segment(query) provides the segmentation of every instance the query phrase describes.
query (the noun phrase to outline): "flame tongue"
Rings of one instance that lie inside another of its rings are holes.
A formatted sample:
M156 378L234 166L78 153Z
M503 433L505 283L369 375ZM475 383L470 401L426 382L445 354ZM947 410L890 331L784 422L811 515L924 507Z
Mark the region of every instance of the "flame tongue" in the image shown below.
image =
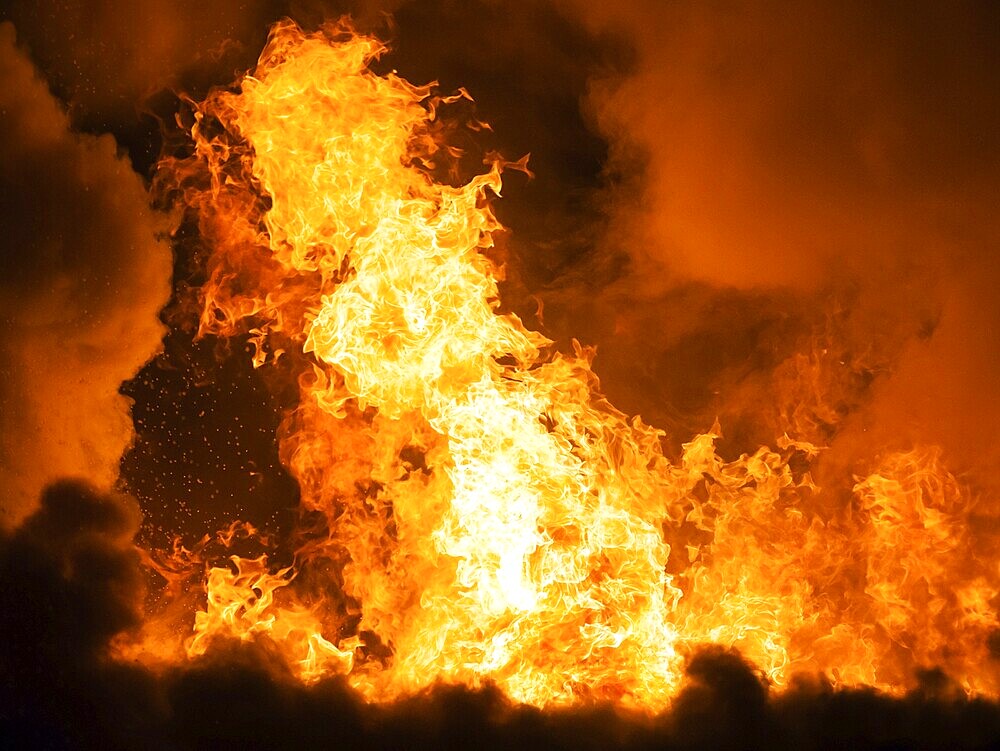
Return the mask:
M995 628L996 571L965 524L963 491L930 451L896 455L855 488L857 514L824 511L808 472L790 468L792 454L807 465L819 451L806 440L779 439L780 453L766 448L728 464L715 455L715 433L693 438L677 467L663 458L658 431L626 417L601 399L586 351L562 355L514 316L498 314L498 269L487 254L499 225L487 200L501 189L500 164L459 187L436 183L425 167L448 155L432 134L440 99L392 74L380 77L367 68L384 46L341 25L310 35L287 22L275 27L255 73L243 79L239 92L218 92L196 108L195 158L174 165L186 201L200 210L202 236L213 246L202 331L227 334L250 329L263 364L270 338L307 352L300 407L283 427L280 455L301 484L303 507L326 520L296 553L296 568L270 572L263 557L209 571L207 608L199 613L186 652L200 655L217 634L247 639L268 635L303 681L341 672L368 698L392 699L442 680L474 685L490 679L516 700L545 705L603 698L656 711L678 691L682 646L707 641L739 646L778 686L795 670L835 670L834 681L901 690L914 665L935 662L951 668L969 691L996 692L996 671L984 670L986 636ZM962 652L948 651L956 628L964 629ZM208 177L207 188L196 187L191 172ZM960 539L970 551L956 564ZM892 549L908 545L913 553L897 557Z
M437 146L427 135L434 116L427 89L369 72L366 64L383 49L371 39L336 32L334 40L285 25L276 28L254 76L245 78L240 94L222 95L213 112L252 149L252 179L271 203L263 219L269 249L288 275L318 274L322 280L314 314L299 333L322 372L303 396L334 418L369 410L357 432L374 460L352 480L370 487L364 499L345 491L345 477L312 504L330 515L334 530L328 546L346 549L345 593L361 604L360 630L374 633L393 650L391 669L363 679L381 690L411 691L440 679L476 683L486 675L520 700L542 703L571 699L581 691L648 702L666 697L676 671L669 607L673 595L665 568L668 550L658 526L664 510L654 496L659 482L649 467L665 466L652 430L627 425L621 414L591 404L592 375L584 358L541 356L549 342L512 316L497 314L497 269L484 253L499 225L488 205L488 192L500 193L499 165L460 188L437 184L415 165L420 157L432 157ZM310 471L334 475L344 470L303 445L300 433L295 439L297 454L316 457ZM284 302L271 289L267 307L280 311ZM419 471L407 465L406 450L421 457Z

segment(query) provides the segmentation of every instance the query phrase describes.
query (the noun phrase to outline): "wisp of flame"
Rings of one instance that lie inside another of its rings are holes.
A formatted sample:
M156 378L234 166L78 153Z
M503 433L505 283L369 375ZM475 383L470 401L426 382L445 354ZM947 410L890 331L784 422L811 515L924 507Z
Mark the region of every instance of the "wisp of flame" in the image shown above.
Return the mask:
M986 655L994 628L997 567L975 555L968 523L969 496L931 447L890 455L854 488L852 501L835 512L813 502L820 492L807 469L822 449L801 436L777 436L776 445L727 463L714 451L719 428L691 439L677 463L664 457L661 432L620 412L603 399L586 348L563 352L499 306L502 267L490 251L501 227L490 206L501 191L501 159L463 185L435 179L440 166L457 156L437 127L452 98L368 67L386 48L342 21L310 34L284 21L275 26L255 70L234 87L193 103L193 156L160 165L186 206L198 216L202 239L211 249L201 325L204 334L250 334L258 367L285 356L300 365L301 404L281 428L281 458L300 484L303 523L293 564L273 568L265 555L209 567L192 634L173 644L152 618L141 642L121 649L152 661L190 659L208 651L215 639L268 640L303 682L341 674L367 699L391 700L438 683L497 686L513 700L547 707L600 700L654 712L666 707L682 684L684 656L701 643L739 648L779 688L800 672L823 672L837 685L868 684L892 693L912 686L914 667L940 665L968 691L996 695L998 678Z

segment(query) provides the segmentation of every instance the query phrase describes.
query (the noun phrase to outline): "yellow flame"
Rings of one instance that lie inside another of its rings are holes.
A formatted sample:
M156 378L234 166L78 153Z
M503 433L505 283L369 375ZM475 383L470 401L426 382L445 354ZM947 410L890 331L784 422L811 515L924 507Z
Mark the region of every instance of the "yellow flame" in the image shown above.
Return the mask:
M663 709L680 687L683 655L696 644L715 642L738 647L779 687L797 671L825 671L837 684L867 683L890 691L906 689L917 665L942 664L970 691L996 693L996 670L982 667L995 618L996 568L966 548L965 492L930 449L891 455L838 510L816 502L820 492L806 469L822 450L800 436L725 463L714 450L719 430L693 438L676 465L663 456L659 432L603 401L585 349L564 355L513 315L498 312L499 268L489 255L499 224L489 204L501 191L501 161L462 186L433 180L434 165L456 155L434 134L444 100L393 75L377 76L368 66L385 48L341 23L309 35L287 21L276 26L252 76L196 105L193 159L168 165L188 204L199 209L203 237L214 249L201 329L210 333L250 332L257 366L271 361L270 339L302 349L301 406L282 428L281 458L301 483L303 509L313 516L291 567L270 571L263 556L208 570L208 606L197 615L187 655L203 654L214 637L271 638L303 681L340 672L369 699L392 699L442 681L476 685L493 681L515 700L543 706L601 699L651 710Z

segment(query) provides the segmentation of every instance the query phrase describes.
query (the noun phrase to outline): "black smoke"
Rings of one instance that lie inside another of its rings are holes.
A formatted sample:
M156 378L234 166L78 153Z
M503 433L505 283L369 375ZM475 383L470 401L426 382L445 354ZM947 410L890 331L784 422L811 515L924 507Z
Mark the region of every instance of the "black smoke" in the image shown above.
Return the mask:
M14 532L0 539L0 590L5 594L0 620L0 743L5 748L66 749L353 749L564 749L568 751L603 751L607 749L928 749L989 749L1000 739L1000 708L994 703L968 699L942 675L928 672L914 692L895 700L868 690L833 690L821 680L806 681L776 696L739 654L711 648L692 655L687 666L687 684L669 711L657 717L633 716L608 706L548 711L514 705L489 686L480 690L441 686L393 705L366 705L337 678L306 687L289 675L266 641L247 645L220 643L201 660L153 674L144 667L110 661L106 651L115 635L140 625L145 578L140 555L131 542L141 520L136 501L126 495L101 493L82 481L63 481L45 490L39 509Z

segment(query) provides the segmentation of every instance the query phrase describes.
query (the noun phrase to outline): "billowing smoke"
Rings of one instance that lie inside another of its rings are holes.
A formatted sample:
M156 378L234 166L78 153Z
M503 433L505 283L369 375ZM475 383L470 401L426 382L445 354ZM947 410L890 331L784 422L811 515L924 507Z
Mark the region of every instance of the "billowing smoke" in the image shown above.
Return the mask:
M875 5L666 4L649 1L294 2L241 3L12 3L9 13L28 52L18 47L11 24L0 26L0 218L5 246L0 274L0 527L14 527L0 541L0 590L8 595L0 620L0 743L59 748L469 748L990 748L1000 736L996 703L971 699L931 665L908 695L893 700L869 690L835 690L821 679L805 680L778 695L739 654L709 649L689 659L687 685L669 712L654 719L625 716L605 706L550 712L511 705L498 691L439 688L395 705L368 707L337 678L303 687L266 644L218 644L200 660L156 671L107 659L115 638L139 628L157 585L131 540L157 526L214 514L184 507L217 502L215 487L258 522L289 514L296 490L277 462L272 435L288 399L267 397L243 350L192 341L175 293L167 351L124 387L144 419L135 438L128 399L118 391L159 348L171 270L166 221L151 210L142 177L161 145L142 110L164 115L165 87L202 93L251 66L271 21L287 14L310 26L348 10L392 37L390 64L411 80L441 79L444 91L466 85L495 132L481 137L513 159L531 150L534 181L512 174L497 212L513 232L501 249L511 260L503 302L568 349L571 337L598 346L595 368L615 404L667 429L672 448L721 419L721 449L732 457L789 432L825 445L819 480L850 485L882 452L923 443L942 445L948 468L973 487L985 529L996 515L1000 395L994 374L1000 345L998 234L998 14L990 3ZM181 240L178 284L197 284L200 260ZM121 481L141 502L111 489L132 438Z
M4 196L0 220L4 244L0 272L0 358L4 377L0 386L0 484L3 488L2 524L17 523L36 503L42 487L62 476L83 476L106 488L117 479L119 460L133 433L127 400L117 391L157 350L163 329L156 315L169 296L170 249L157 235L167 227L149 208L145 187L111 137L74 134L64 111L16 43L12 25L0 26L0 151L0 192Z
M997 8L992 3L911 3L904 9L871 3L731 4L592 3L571 3L594 29L622 35L635 43L636 63L630 74L595 80L587 102L599 129L611 141L611 167L631 176L608 199L611 227L604 244L629 258L629 274L608 293L609 304L594 315L612 319L619 338L607 347L609 374L627 381L621 361L632 363L673 407L702 413L701 424L721 415L736 429L747 413L760 421L760 403L780 401L788 390L788 359L815 339L814 350L840 348L823 367L827 381L858 380L835 409L844 455L916 443L941 443L957 470L974 472L978 482L995 487L996 444L990 437L998 424L997 353L998 224L994 206L1000 172L1000 79L996 48ZM649 397L623 395L638 406ZM651 326L664 333L650 344ZM823 340L833 331L838 346Z
M736 3L726 7L697 4L669 7L638 1L615 6L581 2L586 17L600 28L617 30L635 41L638 58L633 74L595 87L591 101L599 125L623 150L640 148L649 162L641 197L620 207L636 214L622 229L630 251L651 286L667 286L687 278L740 288L790 286L806 290L828 285L833 277L863 275L898 282L900 271L955 272L983 257L992 215L987 195L995 185L998 154L995 49L996 8L987 3L911 4L904 13L859 2L833 8L821 3L801 3L793 11L768 3Z
M265 749L468 749L536 748L596 751L612 748L631 749L987 749L1000 737L1000 711L994 703L968 700L942 676L929 671L906 699L889 699L868 691L834 691L821 682L805 682L776 698L738 654L712 649L692 657L687 668L689 682L670 712L653 719L628 715L603 706L549 712L511 704L495 691L441 687L395 705L365 705L336 678L308 687L294 680L265 645L222 644L199 662L155 672L103 658L109 639L140 622L144 587L139 555L129 542L140 521L136 502L127 496L101 493L83 483L61 482L45 491L39 509L15 532L0 538L0 586L14 607L0 609L0 742L6 747L121 750L141 748L167 751L227 747Z

